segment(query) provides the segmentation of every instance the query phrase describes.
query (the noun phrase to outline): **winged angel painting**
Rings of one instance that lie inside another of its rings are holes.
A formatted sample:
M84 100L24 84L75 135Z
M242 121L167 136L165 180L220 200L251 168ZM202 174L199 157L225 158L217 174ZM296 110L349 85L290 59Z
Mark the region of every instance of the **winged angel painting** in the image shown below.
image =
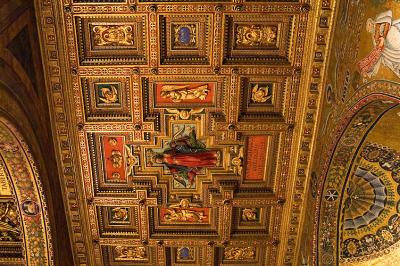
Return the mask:
M400 19L393 20L391 10L388 10L377 15L375 19L368 18L366 25L366 29L372 36L372 40L374 47L372 51L363 59L358 62L358 67L360 72L364 78L375 76L377 73L381 64L382 64L389 68L400 78Z

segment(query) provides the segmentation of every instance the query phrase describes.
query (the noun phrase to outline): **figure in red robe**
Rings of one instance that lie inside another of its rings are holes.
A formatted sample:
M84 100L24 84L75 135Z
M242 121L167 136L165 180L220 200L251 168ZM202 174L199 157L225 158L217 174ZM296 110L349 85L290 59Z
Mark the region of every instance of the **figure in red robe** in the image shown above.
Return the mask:
M218 160L218 155L217 151L206 150L204 143L197 140L194 128L187 137L186 136L170 141L170 148L166 149L162 154L156 154L155 160L157 163L164 164L168 167L175 180L187 188L191 188L193 185L197 174L203 167L216 167Z

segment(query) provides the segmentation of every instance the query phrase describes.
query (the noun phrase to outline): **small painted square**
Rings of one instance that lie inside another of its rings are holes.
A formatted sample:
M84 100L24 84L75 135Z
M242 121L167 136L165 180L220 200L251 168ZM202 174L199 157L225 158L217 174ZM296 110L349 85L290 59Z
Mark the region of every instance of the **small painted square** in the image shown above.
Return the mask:
M267 48L276 47L277 41L278 26L274 25L249 24L236 24L236 48Z
M177 262L181 262L194 261L195 259L194 252L194 248L190 247L181 247L177 249L176 256L176 260Z
M259 222L260 220L260 209L258 208L244 208L242 209L241 210L241 222Z
M173 33L172 49L190 49L197 48L197 41L198 37L197 35L198 29L198 25L196 24L177 24L173 23L172 25L171 23L172 28L171 32Z
M257 104L267 104L272 105L273 103L273 84L271 83L249 83L249 88L251 96L250 99L250 103Z
M109 218L110 224L130 224L130 208L126 207L110 207L109 210Z
M95 86L96 100L96 107L121 107L121 101L122 103L121 94L121 88L120 83L95 83L94 86Z

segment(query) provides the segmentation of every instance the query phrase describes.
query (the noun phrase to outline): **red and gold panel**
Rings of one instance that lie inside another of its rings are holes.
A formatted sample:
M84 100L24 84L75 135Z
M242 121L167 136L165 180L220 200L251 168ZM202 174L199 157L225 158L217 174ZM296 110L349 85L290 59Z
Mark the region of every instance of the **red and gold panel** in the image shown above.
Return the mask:
M246 173L243 180L263 180L265 175L266 169L267 156L267 152L269 149L268 145L269 143L269 136L257 135L259 136L249 136L247 140L247 150L245 167L246 169Z
M126 183L127 178L125 168L126 161L125 163L124 149L125 151L124 142L124 138L119 136L103 136L102 139L104 161L105 175L105 182Z

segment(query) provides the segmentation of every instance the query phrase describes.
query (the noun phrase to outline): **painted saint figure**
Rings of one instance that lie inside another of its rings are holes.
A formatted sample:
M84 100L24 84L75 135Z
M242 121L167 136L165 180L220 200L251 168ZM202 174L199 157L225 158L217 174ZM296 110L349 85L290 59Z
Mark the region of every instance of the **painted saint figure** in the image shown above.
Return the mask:
M218 155L217 151L211 151L206 149L204 143L196 139L196 134L193 128L188 135L182 136L171 141L168 148L161 154L157 154L155 157L155 162L157 163L166 165L174 177L174 179L180 183L185 187L192 187L197 173L204 167L217 167Z
M389 68L400 78L400 19L392 20L392 11L389 10L382 13L378 14L375 20L368 18L366 26L367 31L371 33L373 38L374 49L370 52L368 56L358 62L358 68L363 77L371 77L376 75L379 69L381 63Z

